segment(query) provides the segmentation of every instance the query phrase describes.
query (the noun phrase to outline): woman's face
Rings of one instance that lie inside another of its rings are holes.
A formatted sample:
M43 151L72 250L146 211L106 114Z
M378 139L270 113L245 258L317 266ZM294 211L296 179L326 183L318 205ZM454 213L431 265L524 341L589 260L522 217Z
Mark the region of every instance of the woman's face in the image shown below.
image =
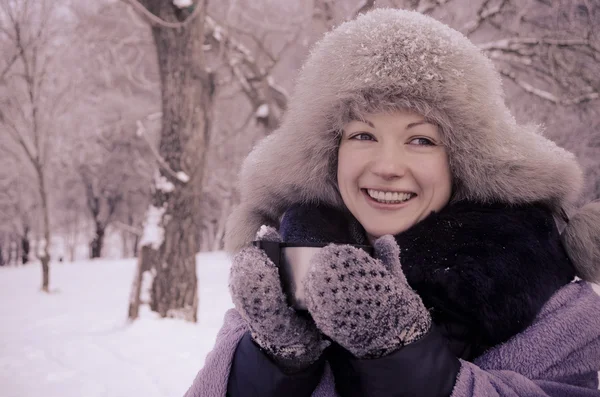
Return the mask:
M446 149L442 144L438 127L425 121L423 117L415 113L406 111L400 111L392 113L381 113L368 115L364 121L353 121L345 125L338 153L337 181L342 198L346 206L365 229L371 241L386 234L395 235L408 229L426 217L433 211L440 211L448 202L451 195L451 176Z

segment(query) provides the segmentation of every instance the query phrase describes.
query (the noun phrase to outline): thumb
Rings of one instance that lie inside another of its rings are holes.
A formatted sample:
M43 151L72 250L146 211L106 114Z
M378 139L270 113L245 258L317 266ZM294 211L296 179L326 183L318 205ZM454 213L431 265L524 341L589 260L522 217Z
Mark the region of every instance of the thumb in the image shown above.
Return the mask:
M402 270L400 260L400 248L392 235L386 235L377 239L374 244L375 257L380 260L381 260L385 267L403 283L407 284L406 278Z

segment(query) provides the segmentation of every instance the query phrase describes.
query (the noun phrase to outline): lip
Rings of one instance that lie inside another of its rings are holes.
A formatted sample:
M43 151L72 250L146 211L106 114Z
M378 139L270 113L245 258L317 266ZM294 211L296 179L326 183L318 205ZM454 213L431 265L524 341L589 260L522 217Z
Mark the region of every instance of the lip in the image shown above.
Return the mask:
M367 188L362 188L360 189L366 192L368 190L373 190L385 192L396 193L402 193L415 194L415 193L411 191L395 190L389 190L389 188L383 188L369 187L365 187Z
M409 205L416 196L416 195L407 201L401 203L395 204L387 204L378 202L369 196L366 189L361 189L362 194L364 195L366 200L368 204L377 209L382 210L395 210L400 209Z

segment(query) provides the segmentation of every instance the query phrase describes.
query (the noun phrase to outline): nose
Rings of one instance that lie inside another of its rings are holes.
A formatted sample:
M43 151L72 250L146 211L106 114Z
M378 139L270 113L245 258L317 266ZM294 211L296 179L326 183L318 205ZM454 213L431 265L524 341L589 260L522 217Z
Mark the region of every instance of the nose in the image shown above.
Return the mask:
M376 152L371 162L371 172L381 178L386 180L390 180L400 178L406 174L408 167L405 156L401 153L401 151L391 145L386 145Z

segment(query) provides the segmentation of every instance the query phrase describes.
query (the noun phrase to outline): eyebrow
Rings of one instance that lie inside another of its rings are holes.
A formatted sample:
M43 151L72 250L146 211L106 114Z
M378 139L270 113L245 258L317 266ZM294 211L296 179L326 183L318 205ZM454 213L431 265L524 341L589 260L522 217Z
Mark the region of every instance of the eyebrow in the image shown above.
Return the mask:
M419 120L421 121L414 122L407 125L406 129L409 129L420 125L427 124L432 124L425 120Z
M427 124L431 124L431 123L424 119L422 120L411 123L409 123L406 127L407 130L420 125ZM372 128L375 128L374 124L368 120L366 119L362 119L364 120L358 120L368 125Z
M356 121L362 122L370 126L371 128L375 128L374 124L368 120L366 119L357 119Z

